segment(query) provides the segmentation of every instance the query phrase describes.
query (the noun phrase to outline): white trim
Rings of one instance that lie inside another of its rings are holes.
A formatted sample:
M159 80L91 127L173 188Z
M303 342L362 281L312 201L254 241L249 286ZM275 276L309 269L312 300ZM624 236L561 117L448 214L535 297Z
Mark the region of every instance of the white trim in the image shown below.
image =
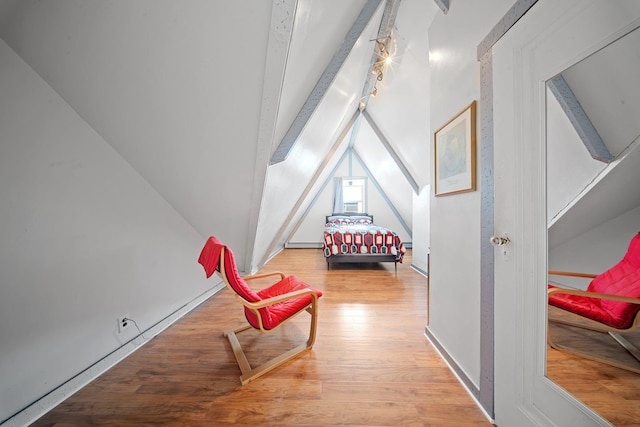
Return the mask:
M221 290L225 287L224 282L220 281L212 288L208 290L166 317L136 337L95 363L91 366L55 389L40 398L22 410L0 424L0 427L10 427L25 426L31 424L111 368L130 355L174 323ZM142 335L149 336L143 339Z
M287 249L321 249L322 247L322 242L286 242L284 247Z
M491 417L479 401L474 395L465 382L458 374L452 365L448 361L446 357L445 357L434 343L429 337L427 333L424 333L425 336L434 349L449 368L450 370L476 404L483 414L487 419L490 423L495 424L495 420L491 418Z
M425 271L418 267L414 264L412 263L410 266L413 270L425 277L428 278L428 272Z

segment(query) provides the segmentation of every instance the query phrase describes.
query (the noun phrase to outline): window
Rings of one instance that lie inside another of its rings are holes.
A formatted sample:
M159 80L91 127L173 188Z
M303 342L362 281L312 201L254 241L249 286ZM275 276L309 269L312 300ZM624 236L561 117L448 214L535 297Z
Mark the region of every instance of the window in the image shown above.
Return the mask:
M341 177L335 178L334 195L334 212L366 213L367 211L366 198L367 188L367 178L361 177Z

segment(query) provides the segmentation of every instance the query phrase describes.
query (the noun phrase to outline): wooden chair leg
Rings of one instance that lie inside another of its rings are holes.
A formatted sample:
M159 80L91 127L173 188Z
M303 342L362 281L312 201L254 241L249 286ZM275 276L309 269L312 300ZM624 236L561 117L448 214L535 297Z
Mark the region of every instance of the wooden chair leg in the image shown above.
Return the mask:
M245 385L252 381L276 368L306 351L312 348L316 336L317 322L317 304L312 304L305 310L311 314L310 329L309 336L306 342L270 360L255 368L251 367L239 342L236 334L254 328L249 325L241 327L235 330L223 333L228 339L241 372L240 380L242 385Z

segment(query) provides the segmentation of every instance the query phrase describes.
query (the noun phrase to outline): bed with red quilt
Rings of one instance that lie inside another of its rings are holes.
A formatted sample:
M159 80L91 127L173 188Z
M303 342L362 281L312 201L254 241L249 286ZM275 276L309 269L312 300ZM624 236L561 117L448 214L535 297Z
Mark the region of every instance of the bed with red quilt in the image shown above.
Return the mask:
M342 213L326 216L322 249L327 262L327 270L331 263L362 263L393 262L397 272L397 262L401 263L406 250L398 235L394 231L374 224L372 215L364 214L357 214Z

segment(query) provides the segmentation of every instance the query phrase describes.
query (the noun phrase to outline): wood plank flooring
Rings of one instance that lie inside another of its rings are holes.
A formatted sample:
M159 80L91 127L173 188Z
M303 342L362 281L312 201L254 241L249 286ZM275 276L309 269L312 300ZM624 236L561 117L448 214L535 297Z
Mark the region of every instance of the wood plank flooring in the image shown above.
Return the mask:
M242 388L238 378L240 373L223 332L245 322L240 306L226 289L216 295L123 361L35 422L33 426L143 426L147 425L206 426L225 425L322 426L458 426L491 425L424 337L427 279L410 269L411 251L394 275L392 264L334 265L329 272L319 249L288 249L276 256L262 271L280 270L303 278L325 292L321 300L317 341L313 350ZM640 375L549 349L547 376L619 427L640 426ZM308 316L304 315L268 335L254 333L240 338L253 365L303 341L308 330ZM253 287L265 286L264 282L250 282Z
M461 426L490 425L484 415L425 338L427 279L410 268L410 251L395 275L393 264L334 265L328 272L321 251L316 249L290 249L282 251L262 271L278 270L294 274L322 290L317 339L313 349L270 373L242 387L238 379L240 372L223 332L245 323L241 308L227 289L213 297L120 363L38 420L34 426L135 426L152 425L205 426L225 425L314 426ZM249 333L239 337L252 365L304 341L308 328L308 316L304 314L270 334ZM251 286L262 286L252 280Z
M580 400L617 427L640 427L640 374L618 368L556 350L547 347L547 375L550 379ZM639 368L639 363L611 338L604 334L552 323L550 327L556 342L578 349L616 360L620 363ZM624 336L636 346L640 346L640 332L635 332ZM553 318L567 318L561 311L551 306L549 315Z

